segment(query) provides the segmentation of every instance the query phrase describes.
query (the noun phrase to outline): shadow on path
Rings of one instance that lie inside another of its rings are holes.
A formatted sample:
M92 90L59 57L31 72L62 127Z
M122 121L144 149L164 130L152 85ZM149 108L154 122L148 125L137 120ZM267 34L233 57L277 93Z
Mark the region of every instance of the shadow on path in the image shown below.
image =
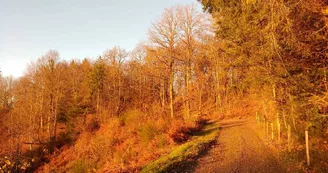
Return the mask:
M198 158L189 160L171 172L195 172L200 173L207 172L233 172L237 173L242 172L263 172L267 173L274 172L286 172L284 168L280 164L274 153L262 140L256 132L257 130L255 125L248 120L242 120L239 119L235 120L225 120L220 123L220 135L216 143L215 143L207 150L200 154ZM201 133L206 133L207 130L214 130L212 129L207 129Z

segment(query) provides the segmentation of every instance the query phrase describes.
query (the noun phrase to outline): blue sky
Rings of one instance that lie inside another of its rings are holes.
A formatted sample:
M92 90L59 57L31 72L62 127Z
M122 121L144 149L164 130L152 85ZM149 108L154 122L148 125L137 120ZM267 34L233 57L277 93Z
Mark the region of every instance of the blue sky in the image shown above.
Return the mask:
M23 74L28 63L35 60L51 49L59 51L61 59L82 59L86 57L93 58L98 57L107 49L117 46L130 50L139 42L147 39L148 26L159 17L165 8L180 4L190 4L194 3L200 9L201 7L196 0L123 0L119 1L115 0L32 0L0 0L0 69L4 76L12 75L18 77Z

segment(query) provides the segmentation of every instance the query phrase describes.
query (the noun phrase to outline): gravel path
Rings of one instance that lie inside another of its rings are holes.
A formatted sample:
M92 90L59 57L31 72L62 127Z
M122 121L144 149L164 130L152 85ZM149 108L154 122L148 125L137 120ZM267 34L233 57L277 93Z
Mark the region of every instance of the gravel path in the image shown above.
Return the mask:
M229 173L257 173L261 172L266 173L281 173L286 172L275 156L275 152L260 138L259 128L254 122L247 120L226 120L221 122L221 126L220 135L217 143L194 163L189 165L185 172L208 173L216 172Z

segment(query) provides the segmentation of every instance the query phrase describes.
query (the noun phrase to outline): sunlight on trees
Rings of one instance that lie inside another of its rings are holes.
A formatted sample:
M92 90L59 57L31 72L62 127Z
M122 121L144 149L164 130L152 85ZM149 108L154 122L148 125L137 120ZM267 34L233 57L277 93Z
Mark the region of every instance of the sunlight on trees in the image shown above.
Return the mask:
M9 156L18 165L27 157L26 153L30 152L31 159L35 157L32 151L39 152L38 156L44 160L63 146L76 141L75 149L79 154L79 161L70 164L84 169L105 167L112 171L135 170L155 157L146 149L150 147L161 154L166 152L168 147L187 140L191 131L201 127L201 120L205 118L219 119L233 117L249 117L257 112L270 121L282 119L286 128L290 124L295 132L302 131L311 124L310 135L316 135L322 138L328 136L328 86L327 79L328 53L327 3L322 0L318 1L246 0L239 1L211 0L198 0L203 5L205 13L197 11L193 5L172 7L165 9L162 15L150 26L147 40L138 44L131 52L119 47L114 47L103 52L102 56L95 59L90 59L65 61L60 59L59 52L51 50L29 65L24 76L18 79L0 75L0 130L3 142L0 151L0 156Z

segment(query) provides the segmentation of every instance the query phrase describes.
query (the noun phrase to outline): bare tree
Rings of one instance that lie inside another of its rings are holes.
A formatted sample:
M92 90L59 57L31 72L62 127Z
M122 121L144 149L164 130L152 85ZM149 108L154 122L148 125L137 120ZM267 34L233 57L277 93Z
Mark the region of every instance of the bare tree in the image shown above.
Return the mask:
M180 37L181 43L179 54L179 60L182 61L183 66L184 80L184 101L187 118L190 116L190 85L193 65L196 57L198 43L202 38L203 33L209 32L208 24L210 23L209 17L206 15L197 11L193 5L189 5L185 6L177 6L177 17L179 22L179 26L181 31Z
M45 89L47 94L46 99L47 99L47 103L46 108L47 106L49 111L47 114L47 130L49 134L49 138L54 137L52 136L56 137L57 119L58 106L59 100L61 96L61 71L59 67L59 54L57 51L51 50L44 55L44 56L39 59L38 63L40 70L41 75L45 85Z
M104 57L105 61L109 63L108 71L108 75L110 84L113 83L113 94L115 97L113 101L117 103L116 110L116 114L119 115L121 111L121 101L124 100L122 96L123 96L123 89L122 85L124 82L123 74L124 68L123 69L124 62L128 56L128 52L126 50L119 47L115 47L111 49L106 51L105 50Z
M151 43L152 48L159 53L158 60L166 66L166 70L168 75L169 95L170 115L172 119L174 116L173 100L174 90L173 85L174 81L175 67L175 63L177 55L176 48L178 43L180 39L180 31L178 17L177 19L176 7L166 9L162 15L160 19L153 24L149 30L149 39Z

